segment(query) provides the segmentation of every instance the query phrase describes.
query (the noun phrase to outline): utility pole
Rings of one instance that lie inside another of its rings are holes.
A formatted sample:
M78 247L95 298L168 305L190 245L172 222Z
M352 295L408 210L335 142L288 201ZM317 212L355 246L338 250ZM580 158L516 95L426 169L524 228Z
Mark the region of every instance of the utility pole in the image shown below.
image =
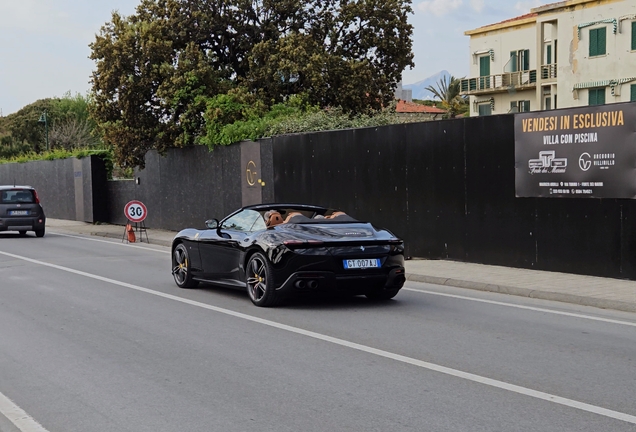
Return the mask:
M44 123L45 127L45 128L46 150L49 151L49 147L48 126L48 116L46 110L44 110L38 121L38 123Z

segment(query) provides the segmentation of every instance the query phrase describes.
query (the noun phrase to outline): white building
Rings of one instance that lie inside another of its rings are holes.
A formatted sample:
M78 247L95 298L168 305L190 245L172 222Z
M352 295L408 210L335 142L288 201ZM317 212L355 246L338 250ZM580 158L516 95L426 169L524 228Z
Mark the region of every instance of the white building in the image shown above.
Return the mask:
M610 103L636 101L636 0L568 0L535 8L528 14L498 23L465 32L470 38L471 67L469 77L461 81L462 94L470 96L471 116L542 110Z

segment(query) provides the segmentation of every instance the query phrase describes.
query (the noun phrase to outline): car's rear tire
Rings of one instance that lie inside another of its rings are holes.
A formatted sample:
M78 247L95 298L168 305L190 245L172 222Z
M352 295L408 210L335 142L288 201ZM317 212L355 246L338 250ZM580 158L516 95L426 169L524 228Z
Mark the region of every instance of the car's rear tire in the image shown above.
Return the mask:
M182 243L175 247L172 256L172 273L176 284L181 288L194 288L198 285L198 281L193 280L192 273L191 264L186 246Z
M258 252L251 256L246 267L246 286L249 297L253 304L260 307L267 307L274 306L278 301L278 294L275 290L271 279L272 269L269 261L262 253Z
M373 300L388 300L393 298L397 295L401 288L395 288L393 289L380 289L371 291L366 293L365 295L368 299Z
M45 233L45 228L40 229L36 230L35 229L35 233L36 237L40 238L44 237Z

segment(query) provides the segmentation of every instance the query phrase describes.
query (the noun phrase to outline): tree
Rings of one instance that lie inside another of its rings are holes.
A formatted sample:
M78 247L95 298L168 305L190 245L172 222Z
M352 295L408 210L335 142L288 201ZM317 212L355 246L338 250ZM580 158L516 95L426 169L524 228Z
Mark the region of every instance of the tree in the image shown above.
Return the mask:
M460 88L461 78L443 76L438 82L436 87L431 85L425 89L429 91L442 102L443 108L447 110L449 118L453 118L458 114L464 112L467 102L465 98L460 95Z
M306 26L300 30L287 33L276 41L268 40L261 42L254 47L250 59L250 72L246 78L252 89L264 91L267 97L278 102L291 94L306 92L310 103L324 107L338 106L353 114L372 111L388 105L393 98L396 85L406 67L413 66L412 43L412 28L407 21L407 16L411 12L410 1L396 0L329 0L309 2L311 13Z
M61 121L57 121L51 129L49 133L49 141L51 150L58 149L71 150L83 148L92 148L99 142L92 134L91 126L89 121L75 118L71 118Z
M17 155L31 152L40 153L46 149L45 128L39 121L42 115L46 110L49 129L49 140L55 135L55 130L67 123L81 124L82 128L89 137L75 142L72 148L84 147L85 145L92 146L98 141L94 134L95 122L90 119L88 109L91 102L90 97L77 94L73 96L68 92L61 98L50 98L39 100L22 108L17 112L2 118L0 125L0 136L4 136L4 146L11 149L11 154Z
M133 15L126 18L115 12L91 45L91 58L97 62L92 78L94 106L92 112L106 141L113 144L117 161L124 166L143 166L145 153L152 148L162 152L168 147L193 145L205 134L207 101L241 85L268 107L295 94L304 94L313 105L338 106L353 114L388 105L404 68L413 66L412 43L412 28L407 19L412 10L410 0L143 0Z
M44 125L39 123L39 119L44 111L50 114L53 111L54 99L41 99L22 108L15 113L9 115L4 118L3 126L6 134L10 135L12 143L23 146L21 148L38 153L42 152L45 148L45 134ZM51 116L48 120L52 120Z

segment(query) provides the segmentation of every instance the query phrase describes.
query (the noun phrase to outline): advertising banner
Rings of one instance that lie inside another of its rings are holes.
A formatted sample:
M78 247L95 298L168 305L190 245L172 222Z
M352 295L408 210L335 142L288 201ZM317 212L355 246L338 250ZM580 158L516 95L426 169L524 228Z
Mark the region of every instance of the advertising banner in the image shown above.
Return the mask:
M636 103L595 106L549 111L523 113L515 115L515 184L517 197L593 198L636 198Z

